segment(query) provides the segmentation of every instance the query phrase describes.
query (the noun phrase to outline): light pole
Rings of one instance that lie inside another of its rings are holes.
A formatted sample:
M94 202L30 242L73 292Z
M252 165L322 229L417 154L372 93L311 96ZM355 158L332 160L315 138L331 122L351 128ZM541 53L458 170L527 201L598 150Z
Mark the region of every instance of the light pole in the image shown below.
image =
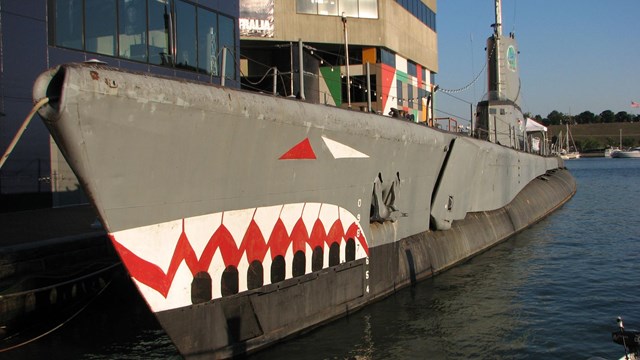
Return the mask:
M350 81L349 58L348 36L347 25L347 18L344 12L342 14L342 18L344 34L345 49L346 65L346 70L347 92L347 99L348 107L350 110L351 106Z

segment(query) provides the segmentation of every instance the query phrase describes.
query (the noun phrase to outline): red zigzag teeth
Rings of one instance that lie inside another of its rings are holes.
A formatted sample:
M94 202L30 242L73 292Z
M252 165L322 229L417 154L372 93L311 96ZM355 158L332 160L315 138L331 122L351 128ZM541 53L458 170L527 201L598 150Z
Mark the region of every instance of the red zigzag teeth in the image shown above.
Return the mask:
M189 241L184 229L184 220L181 234L173 252L169 267L166 274L159 266L138 256L117 241L113 234L109 234L111 240L128 270L131 277L159 292L166 298L180 264L184 261L194 276L200 272L207 272L215 254L219 251L222 256L225 268L229 266L238 267L242 256L246 254L249 263L256 260L262 263L269 249L272 259L279 255L284 256L288 248L292 243L294 253L301 251L306 252L307 243L311 248L329 246L334 242L340 243L345 239L353 238L359 242L368 256L369 251L367 243L356 222L352 222L345 234L340 218L336 220L327 233L322 222L317 219L309 236L304 221L300 217L289 236L282 220L278 219L267 243L256 222L252 220L244 235L241 244L238 248L233 237L224 224L220 225L210 238L199 259Z

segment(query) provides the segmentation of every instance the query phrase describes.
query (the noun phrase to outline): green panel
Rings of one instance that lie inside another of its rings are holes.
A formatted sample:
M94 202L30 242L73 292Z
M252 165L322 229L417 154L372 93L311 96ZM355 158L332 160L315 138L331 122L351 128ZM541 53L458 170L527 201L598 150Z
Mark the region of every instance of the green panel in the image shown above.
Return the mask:
M396 76L397 80L399 80L403 83L408 83L409 77L407 73L397 70L396 71Z
M320 71L332 97L337 107L340 107L342 103L342 87L340 73L341 72L334 69L332 72L333 67L321 67Z

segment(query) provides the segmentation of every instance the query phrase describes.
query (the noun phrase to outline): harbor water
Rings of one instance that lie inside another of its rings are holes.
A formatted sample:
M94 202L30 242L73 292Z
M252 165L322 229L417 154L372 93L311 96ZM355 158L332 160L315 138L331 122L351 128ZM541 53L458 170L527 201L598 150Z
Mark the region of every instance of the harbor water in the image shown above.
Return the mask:
M577 180L578 191L574 198L550 216L509 240L458 266L412 287L403 289L383 300L303 335L272 347L251 357L255 359L557 359L621 358L624 349L611 341L611 332L616 330L616 316L622 316L627 327L640 329L640 279L637 274L640 267L640 212L636 211L640 200L640 160L595 158L569 161L565 163ZM111 287L77 316L53 333L10 352L0 353L0 359L31 359L54 358L81 359L180 359L175 348L127 281L122 280Z

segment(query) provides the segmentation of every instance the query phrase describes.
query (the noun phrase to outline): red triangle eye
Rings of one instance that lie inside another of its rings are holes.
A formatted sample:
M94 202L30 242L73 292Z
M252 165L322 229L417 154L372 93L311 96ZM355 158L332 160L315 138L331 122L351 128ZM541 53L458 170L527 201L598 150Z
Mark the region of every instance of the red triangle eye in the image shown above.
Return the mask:
M290 149L279 158L280 160L295 159L316 159L316 156L311 146L309 139L305 137L305 139Z

